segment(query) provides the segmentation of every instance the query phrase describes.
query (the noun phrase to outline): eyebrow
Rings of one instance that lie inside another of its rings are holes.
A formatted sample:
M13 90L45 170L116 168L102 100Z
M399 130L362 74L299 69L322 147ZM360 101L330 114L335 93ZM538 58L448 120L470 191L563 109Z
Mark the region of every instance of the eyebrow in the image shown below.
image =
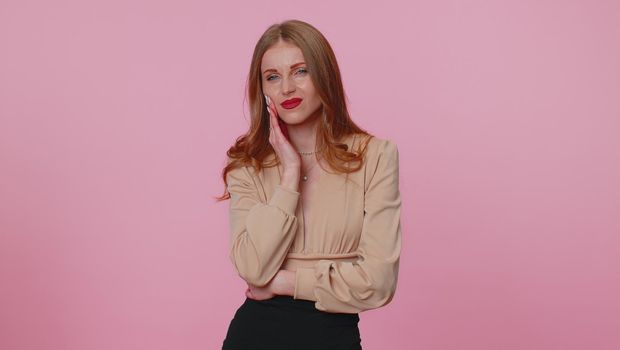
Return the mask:
M300 62L296 63L290 66L292 68L296 67L297 66L305 64L305 62ZM265 74L265 73L273 71L273 72L277 72L277 70L275 69L268 69L264 71L263 74Z

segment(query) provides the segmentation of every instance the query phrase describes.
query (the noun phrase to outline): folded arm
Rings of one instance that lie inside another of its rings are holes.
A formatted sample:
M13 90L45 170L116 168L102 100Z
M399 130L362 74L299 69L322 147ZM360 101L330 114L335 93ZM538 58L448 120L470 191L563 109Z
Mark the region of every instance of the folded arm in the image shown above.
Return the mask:
M259 287L267 284L275 276L283 262L294 239L298 223L295 215L300 193L280 185L276 185L273 194L267 203L262 202L259 197L257 187L247 167L234 169L227 174L228 190L231 196L230 203L230 252L229 256L239 275L247 282Z

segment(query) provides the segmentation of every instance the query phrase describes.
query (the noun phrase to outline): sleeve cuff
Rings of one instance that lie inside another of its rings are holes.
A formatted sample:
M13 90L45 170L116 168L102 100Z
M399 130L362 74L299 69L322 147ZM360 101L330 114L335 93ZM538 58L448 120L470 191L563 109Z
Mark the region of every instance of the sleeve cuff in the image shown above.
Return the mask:
M294 191L290 189L284 187L278 184L275 188L274 195L269 199L269 204L275 206L279 208L288 214L294 217L296 210L297 206L300 195L300 192Z
M314 294L314 287L316 283L315 273L313 268L300 268L297 267L295 281L294 299L301 299L313 301L318 301Z

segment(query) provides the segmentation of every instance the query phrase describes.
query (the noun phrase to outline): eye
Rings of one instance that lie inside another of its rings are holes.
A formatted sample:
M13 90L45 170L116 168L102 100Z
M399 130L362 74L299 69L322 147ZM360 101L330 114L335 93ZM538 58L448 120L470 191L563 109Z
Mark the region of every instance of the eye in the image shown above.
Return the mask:
M300 73L305 74L308 72L306 68L299 68L296 72L296 73ZM272 79L270 78L275 77L277 76L275 75L269 75L266 79L267 81L271 81Z

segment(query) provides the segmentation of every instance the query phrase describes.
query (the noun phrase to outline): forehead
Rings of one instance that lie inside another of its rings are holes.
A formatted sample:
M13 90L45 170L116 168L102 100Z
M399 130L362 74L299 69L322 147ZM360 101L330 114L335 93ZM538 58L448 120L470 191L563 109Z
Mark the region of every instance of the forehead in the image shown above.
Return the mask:
M262 58L261 65L261 71L268 69L288 70L292 64L294 64L305 60L300 48L290 43L280 41L265 52Z

